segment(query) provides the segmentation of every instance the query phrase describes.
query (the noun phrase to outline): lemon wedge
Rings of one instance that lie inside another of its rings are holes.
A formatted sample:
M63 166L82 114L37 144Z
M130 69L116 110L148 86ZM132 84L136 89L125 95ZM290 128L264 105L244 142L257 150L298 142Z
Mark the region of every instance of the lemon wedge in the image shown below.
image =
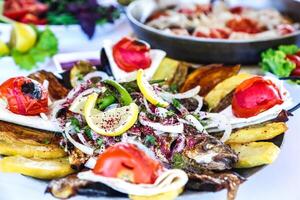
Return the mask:
M10 51L7 45L7 44L2 41L0 41L0 56L4 56L9 54Z
M117 136L122 134L132 127L136 121L138 117L139 109L135 103L131 103L127 106L125 106L108 110L109 111L102 112L94 108L98 97L98 93L94 93L89 95L84 107L84 115L88 125L94 131L99 134L107 136Z
M140 90L143 95L151 104L162 107L166 107L170 104L169 103L165 101L160 97L156 94L153 88L150 84L146 79L144 75L144 70L140 69L139 69L137 73L137 84Z
M151 196L145 196L129 195L129 196L131 200L154 200L152 199L159 200L174 200L183 192L183 188L179 188L179 189L171 191L164 193L159 194Z
M80 98L76 98L72 104L71 105L69 109L71 111L74 113L76 113L84 115L83 111L84 109L84 107L88 98L88 96L83 96L85 97L80 96Z
M10 41L13 48L20 52L26 52L35 45L37 39L37 35L35 30L34 29L34 28L29 25L21 23L14 23L13 25L13 29L11 35L11 39Z

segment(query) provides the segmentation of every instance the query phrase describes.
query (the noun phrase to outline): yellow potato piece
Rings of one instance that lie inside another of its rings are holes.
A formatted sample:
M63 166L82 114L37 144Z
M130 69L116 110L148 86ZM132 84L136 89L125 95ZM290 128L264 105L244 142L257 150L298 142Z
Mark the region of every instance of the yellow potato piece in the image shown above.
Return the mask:
M231 148L237 153L238 153L239 159L238 163L236 164L235 168L249 168L258 166L266 164L270 164L274 162L276 159L280 151L279 147L278 147L274 144L270 142L250 142L252 143L242 144L230 144Z
M216 107L223 98L231 92L241 83L245 80L248 79L253 76L254 75L252 75L245 73L240 73L240 74L233 76L227 79L226 79L218 84L206 95L204 99L205 101L208 105L210 110L211 110Z
M180 62L169 58L164 58L160 64L158 68L152 78L152 80L165 80L169 81L169 80L173 79L173 77L176 72Z
M38 140L40 140L42 136L40 138L36 137L33 137L34 135L35 134L23 135L12 132L0 132L0 154L3 155L18 155L26 157L42 158L51 159L56 158L60 158L66 156L66 154L62 148L56 144L50 144L51 138L47 138L42 138L44 139L44 143Z
M0 161L0 171L3 172L18 173L36 178L43 179L49 179L60 178L70 174L74 172L74 171L69 163L68 158L62 158L50 160L36 159L31 159L19 156L8 156L10 157L5 157L1 160Z
M132 200L174 200L183 192L183 188L180 188L180 189L164 193L151 196L143 196L129 195L129 198Z
M246 143L263 140L268 140L273 138L283 133L287 130L287 125L283 122L273 122L275 123L270 123L255 127L251 127L240 129L235 132L231 134L230 138L225 142L227 143Z

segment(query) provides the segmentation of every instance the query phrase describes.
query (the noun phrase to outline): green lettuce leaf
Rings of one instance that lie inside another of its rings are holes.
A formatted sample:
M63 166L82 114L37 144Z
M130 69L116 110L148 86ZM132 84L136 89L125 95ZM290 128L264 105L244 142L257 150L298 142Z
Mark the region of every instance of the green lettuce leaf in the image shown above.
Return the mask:
M45 30L38 33L38 40L34 47L29 50L28 52L22 53L14 49L12 51L12 56L16 64L20 66L21 69L30 70L37 66L37 63L45 61L46 57L51 57L57 53L58 51L58 41L53 32L48 28L45 29Z
M286 55L289 54L295 54L300 49L295 45L283 45L279 46L278 50L270 49L267 50L261 54L262 60L260 64L260 65L264 71L273 73L274 74L280 77L286 77L290 76L291 73L296 67L295 63L292 62L287 59L286 60Z

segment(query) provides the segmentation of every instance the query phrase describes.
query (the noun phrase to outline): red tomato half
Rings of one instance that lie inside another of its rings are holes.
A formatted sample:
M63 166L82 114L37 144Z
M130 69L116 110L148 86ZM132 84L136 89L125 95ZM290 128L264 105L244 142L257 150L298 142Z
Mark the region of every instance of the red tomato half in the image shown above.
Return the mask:
M246 80L239 85L236 89L233 96L232 102L232 106L233 114L237 117L247 118L250 117L255 116L262 112L267 110L278 104L282 104L283 102L280 94L278 89L274 83L269 80L266 80L261 77L257 76Z
M295 63L296 67L292 72L291 75L294 76L300 76L300 55L297 55L300 53L298 52L297 54L293 55L287 55L286 58L292 62Z
M28 78L24 77L17 77L6 80L0 87L0 98L5 98L8 104L7 109L14 113L24 115L37 115L41 113L44 113L48 111L48 93L46 89L42 87L42 85Z
M140 69L145 69L150 67L152 60L151 62L150 53L150 46L145 43L138 40L135 40L131 38L126 37L122 39L119 42L113 46L113 56L115 61L119 68L127 72L131 72Z
M131 144L120 143L108 148L103 154L99 155L97 162L93 170L93 173L108 177L120 178L133 183L138 184L153 184L161 172L162 168L161 164L157 161L152 159L135 145Z

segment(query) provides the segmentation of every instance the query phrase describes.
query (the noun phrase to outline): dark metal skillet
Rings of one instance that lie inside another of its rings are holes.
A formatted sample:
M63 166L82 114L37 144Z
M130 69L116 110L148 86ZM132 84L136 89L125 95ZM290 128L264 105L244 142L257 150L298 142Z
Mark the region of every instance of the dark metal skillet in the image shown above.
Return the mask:
M136 35L141 39L146 41L154 48L162 49L167 52L168 56L177 59L197 63L215 63L234 64L238 63L243 64L257 64L260 60L260 53L269 48L274 48L284 44L293 44L297 43L300 44L300 30L290 35L277 38L254 40L245 40L239 41L233 40L211 39L207 39L179 36L174 36L148 26L144 24L140 21L142 17L149 7L145 1L134 1L127 9L127 15L130 23ZM288 9L290 7L281 7L280 11L289 14ZM296 15L300 19L300 12L296 12L290 17L296 19ZM300 2L298 2L299 10L300 8Z

